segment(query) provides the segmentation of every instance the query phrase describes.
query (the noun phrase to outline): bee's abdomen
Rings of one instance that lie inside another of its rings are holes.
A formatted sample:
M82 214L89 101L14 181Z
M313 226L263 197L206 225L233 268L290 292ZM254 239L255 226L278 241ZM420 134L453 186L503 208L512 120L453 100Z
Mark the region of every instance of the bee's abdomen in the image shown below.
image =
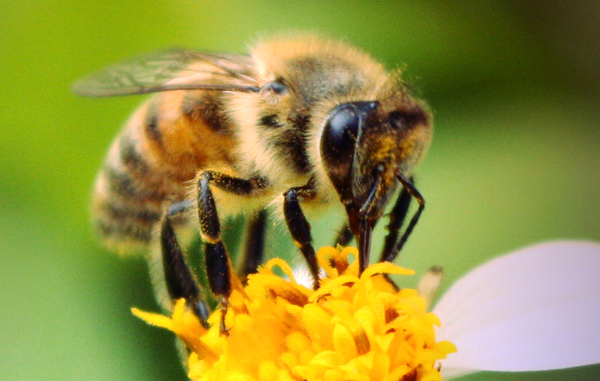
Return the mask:
M146 125L148 120L148 108L144 106L132 119L113 144L96 180L93 201L93 218L99 234L108 247L121 253L145 251L152 239L155 226L162 217L167 203L181 201L185 196L185 188L178 172L175 179L166 168L168 163L162 166L148 146L148 139L155 139L155 136L148 136L149 130ZM194 178L191 170L188 177Z
M114 143L96 181L93 202L93 211L95 223L99 233L109 247L120 252L143 250L151 241L153 229L162 216L163 210L163 204L167 196L166 189L174 187L164 182L168 179L160 178L155 174L144 156L140 151L140 146L126 130Z
M162 217L168 205L185 199L187 184L194 179L197 172L208 165L227 164L226 148L232 145L225 122L208 116L220 114L207 111L207 100L213 100L207 92L170 92L155 95L135 113L113 144L96 181L93 202L93 214L98 231L109 247L120 252L127 252L135 248L144 250L153 238L155 226ZM185 223L182 217L178 224Z

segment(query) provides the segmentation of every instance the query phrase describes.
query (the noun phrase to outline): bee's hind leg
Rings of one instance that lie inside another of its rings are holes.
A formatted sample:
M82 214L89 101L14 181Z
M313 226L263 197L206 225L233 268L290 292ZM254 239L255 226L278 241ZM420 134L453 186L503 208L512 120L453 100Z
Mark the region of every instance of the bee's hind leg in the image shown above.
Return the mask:
M205 327L208 327L207 321L209 313L209 310L204 300L203 294L190 269L186 262L168 215L163 220L160 235L160 242L164 275L164 279L170 299L174 301L184 298L188 307L191 309Z
M265 232L266 228L267 214L266 210L263 209L251 216L248 220L246 226L246 230L241 261L239 264L238 274L243 283L246 283L247 277L250 274L256 273L259 265L262 263L264 254Z

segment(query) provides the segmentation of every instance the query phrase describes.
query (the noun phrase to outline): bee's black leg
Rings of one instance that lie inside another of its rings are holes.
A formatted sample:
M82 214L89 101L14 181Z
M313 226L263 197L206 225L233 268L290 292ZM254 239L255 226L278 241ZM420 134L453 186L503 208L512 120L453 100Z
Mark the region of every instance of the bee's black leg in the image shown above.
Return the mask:
M390 220L387 226L388 233L385 238L384 246L381 253L380 262L388 261L390 262L394 260L398 253L393 251L399 236L400 230L406 218L412 198L405 188L402 188L395 204L390 214Z
M354 237L354 236L351 231L348 224L344 224L338 232L335 239L334 245L337 246L337 245L346 246L351 242Z
M201 236L205 244L205 259L207 276L211 290L216 295L226 299L232 291L231 264L221 237L221 227L213 195L209 185L211 184L227 192L239 195L250 195L265 188L267 184L265 179L241 179L211 171L207 171L200 174L198 182L198 192L197 197Z
M299 204L299 200L310 199L315 197L316 193L313 185L309 183L307 186L291 188L284 195L284 214L287 225L295 243L300 249L307 262L310 271L313 278L313 287L318 289L319 275L319 269L315 252L312 243L311 230L310 226L303 213Z
M243 255L238 272L244 284L248 275L257 272L258 266L262 263L264 251L265 234L267 217L266 210L263 209L248 219L246 233L243 248Z
M258 190L264 189L266 182L262 179L254 179L248 180L236 178L207 170L200 175L198 183L198 214L200 222L200 230L202 238L205 243L205 253L206 269L210 287L214 294L227 298L231 291L231 279L229 258L221 238L221 227L213 195L208 184L212 184L225 191L239 195L249 195Z
M203 296L201 290L185 260L183 253L179 245L168 215L163 220L160 239L164 275L168 293L171 300L175 301L184 297L187 304L198 317L204 326L208 327L207 321L209 313L208 307L203 300Z
M423 197L412 183L412 178L408 179L401 175L396 175L403 188L393 209L390 218L390 223L387 228L389 232L386 238L380 261L393 262L404 245L415 226L425 206L425 201ZM412 198L415 198L419 205L418 210L412 218L402 236L398 239L399 231L407 215L410 203Z

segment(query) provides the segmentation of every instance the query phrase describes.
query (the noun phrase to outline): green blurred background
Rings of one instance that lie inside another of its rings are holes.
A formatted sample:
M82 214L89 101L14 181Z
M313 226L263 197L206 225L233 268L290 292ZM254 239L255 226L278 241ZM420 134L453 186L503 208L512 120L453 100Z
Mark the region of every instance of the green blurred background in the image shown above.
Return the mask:
M121 259L100 248L89 225L88 204L92 182L110 141L141 97L94 100L79 98L70 93L70 83L89 72L132 55L171 46L184 46L208 50L244 51L246 44L264 32L308 29L343 38L366 50L392 68L402 67L434 109L436 129L433 146L419 173L419 188L429 202L426 212L403 254L401 264L421 272L434 263L445 266L444 289L470 268L498 254L540 241L560 238L600 240L600 106L600 1L545 2L523 1L404 2L394 1L217 1L168 0L147 1L24 0L1 2L0 41L0 256L0 380L184 380L170 333L148 327L129 313L131 305L156 311L144 262L140 259ZM599 366L526 374L476 374L467 380L598 380ZM328 243L335 221L313 221L318 244ZM277 231L289 243L283 228ZM269 246L275 249L273 234Z

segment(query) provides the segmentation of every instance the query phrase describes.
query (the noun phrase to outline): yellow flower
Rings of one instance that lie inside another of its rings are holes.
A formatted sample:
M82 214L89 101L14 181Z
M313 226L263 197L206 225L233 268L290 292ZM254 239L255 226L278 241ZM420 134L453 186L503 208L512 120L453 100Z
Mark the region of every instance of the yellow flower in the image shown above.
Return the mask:
M436 342L434 328L440 322L433 313L427 313L425 300L414 290L404 289L399 291L382 276L397 274L412 275L413 271L388 263L380 263L370 266L359 278L357 261L348 262L349 254L357 259L357 249L347 248L341 251L326 246L318 252L319 261L327 276L321 279L318 290L311 290L297 282L289 265L281 259L273 259L248 279L248 285L241 291L233 291L229 299L230 306L225 318L228 335L220 334L221 311L217 311L209 317L210 328L206 329L187 307L184 298L178 301L171 318L134 309L133 313L147 322L173 331L191 350L188 362L190 379L210 381L335 380L380 381L415 380L432 381L441 379L436 363L457 349L449 341ZM273 273L277 266L289 281Z

